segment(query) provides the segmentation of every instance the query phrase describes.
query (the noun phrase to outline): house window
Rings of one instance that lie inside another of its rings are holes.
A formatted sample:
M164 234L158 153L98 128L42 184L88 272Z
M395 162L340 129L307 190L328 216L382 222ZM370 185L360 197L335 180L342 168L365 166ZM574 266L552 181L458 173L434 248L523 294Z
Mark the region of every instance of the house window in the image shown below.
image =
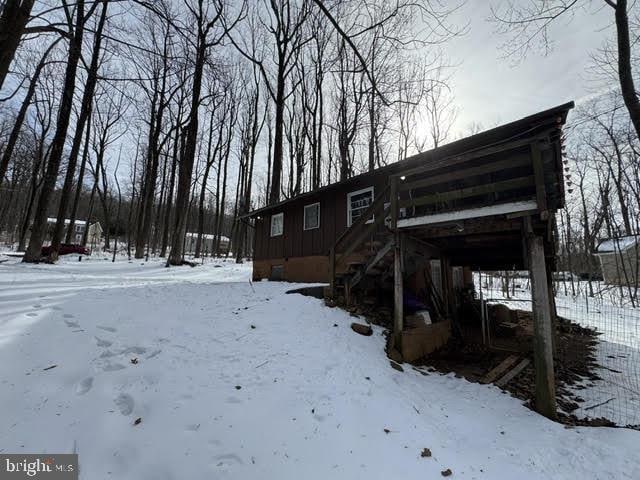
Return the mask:
M279 236L283 234L283 213L279 213L271 216L271 237Z
M320 220L320 203L313 203L315 204L308 205L304 207L304 230L310 230L319 228Z
M364 213L374 200L374 190L372 186L364 189L349 193L347 197L347 218L348 226L350 226Z

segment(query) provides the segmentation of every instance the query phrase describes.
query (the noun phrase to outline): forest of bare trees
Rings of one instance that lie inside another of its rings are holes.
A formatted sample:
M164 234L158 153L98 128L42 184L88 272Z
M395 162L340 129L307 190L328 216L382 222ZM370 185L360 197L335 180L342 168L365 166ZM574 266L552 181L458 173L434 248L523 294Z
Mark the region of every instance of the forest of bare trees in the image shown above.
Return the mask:
M157 254L175 265L183 263L185 233L197 233L194 256L234 254L238 261L250 254L252 230L242 216L252 209L379 167L452 140L456 109L449 81L453 68L442 47L466 29L453 21L458 2L275 0L4 0L1 4L0 41L0 239L26 252L24 261L40 261L42 244L52 242L48 260L55 261L61 244L70 243L77 220L99 221L104 230L104 250L125 249L135 259ZM566 172L568 177L567 208L556 218L562 268L596 277L599 268L592 254L600 238L640 234L640 104L636 88L638 68L638 16L624 0L601 2L610 12L616 35L594 55L591 74L601 93L579 104L567 130ZM506 35L507 55L525 55L542 46L543 53L550 48L548 26L581 2L556 1L511 3L492 12L498 34ZM213 248L204 248L203 235L214 235ZM56 218L53 228L48 227L47 218ZM232 241L223 247L222 236Z
M393 162L419 150L446 142L455 114L447 79L448 64L440 46L464 30L450 21L456 5L414 3L409 1L323 2L316 0L292 0L231 2L220 0L121 0L31 1L9 0L2 3L2 73L0 195L0 229L4 241L26 251L24 261L40 261L42 244L52 242L48 260L55 261L61 244L71 242L77 220L99 221L104 230L104 250L112 250L119 238L130 256L161 255L171 264L182 264L185 233L196 232L195 256L235 254L239 261L249 253L251 229L241 217L252 209ZM203 235L213 235L216 240L209 252L204 249ZM434 124L423 132L411 127L420 121ZM222 237L231 237L231 247L222 248Z
M616 239L640 235L640 96L637 89L640 67L640 13L635 2L624 0L601 0L595 3L609 16L614 34L591 57L591 63L584 77L596 87L593 95L579 103L565 132L566 136L564 158L567 204L556 220L556 241L558 245L559 269L571 273L569 287L575 296L575 279L587 280L589 295L594 295L593 280L602 278L598 259L594 256L601 239ZM552 26L556 23L573 19L577 10L590 5L586 0L546 0L541 2L529 1L517 3L510 2L503 8L496 8L491 11L498 32L508 36L504 48L506 55L516 57L539 53L548 54L553 50ZM636 242L635 251L631 255L631 263L622 260L622 252L617 249L616 267L621 280L619 287L621 296L629 298L633 307L638 305L640 253Z

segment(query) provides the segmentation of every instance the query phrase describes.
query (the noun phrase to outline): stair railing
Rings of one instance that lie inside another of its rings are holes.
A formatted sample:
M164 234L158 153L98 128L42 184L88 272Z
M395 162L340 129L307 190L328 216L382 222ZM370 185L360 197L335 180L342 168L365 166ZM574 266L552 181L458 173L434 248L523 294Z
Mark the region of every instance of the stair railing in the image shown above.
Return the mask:
M336 270L343 265L348 256L364 243L364 241L374 233L380 223L383 223L391 206L384 207L389 197L390 185L387 185L383 191L378 195L364 213L354 221L350 227L339 236L329 252L330 284L332 298L335 298L336 291ZM370 221L373 216L373 222Z

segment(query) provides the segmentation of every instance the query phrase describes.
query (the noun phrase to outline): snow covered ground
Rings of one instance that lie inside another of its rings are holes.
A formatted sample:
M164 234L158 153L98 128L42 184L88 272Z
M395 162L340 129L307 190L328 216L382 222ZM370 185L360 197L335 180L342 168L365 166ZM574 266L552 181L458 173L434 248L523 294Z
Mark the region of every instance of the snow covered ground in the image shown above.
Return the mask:
M318 299L285 293L293 285L281 283L249 283L250 266L211 261L201 266L165 269L160 262L112 262L96 259L66 259L57 265L21 265L16 258L0 263L0 451L7 453L79 453L81 479L163 480L174 479L345 479L442 478L440 472L451 468L453 478L480 479L633 479L640 478L639 432L625 429L567 428L537 415L495 387L469 383L462 379L415 371L406 364L404 373L391 368L385 356L382 330L375 328L373 337L358 336L348 328L353 318L339 309L329 309ZM423 448L431 449L432 457L421 458Z

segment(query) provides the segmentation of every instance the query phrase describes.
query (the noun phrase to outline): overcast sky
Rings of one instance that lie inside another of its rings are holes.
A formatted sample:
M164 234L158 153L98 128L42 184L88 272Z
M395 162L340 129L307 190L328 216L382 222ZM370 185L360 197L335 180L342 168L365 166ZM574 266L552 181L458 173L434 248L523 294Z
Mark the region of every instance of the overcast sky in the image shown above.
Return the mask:
M590 55L601 47L606 37L611 35L612 10L602 1L596 1L586 10L578 10L572 19L560 20L553 30L555 49L546 58L541 51L534 51L517 65L513 65L513 59L504 59L500 46L508 37L494 33L495 25L486 21L490 14L490 3L500 3L495 0L468 0L467 4L455 15L459 25L470 20L469 31L465 36L454 39L446 47L446 51L453 61L461 63L453 75L452 89L460 112L453 132L456 137L468 134L469 126L472 122L480 123L486 129L571 100L577 101L595 92L597 88L585 73L590 64Z

